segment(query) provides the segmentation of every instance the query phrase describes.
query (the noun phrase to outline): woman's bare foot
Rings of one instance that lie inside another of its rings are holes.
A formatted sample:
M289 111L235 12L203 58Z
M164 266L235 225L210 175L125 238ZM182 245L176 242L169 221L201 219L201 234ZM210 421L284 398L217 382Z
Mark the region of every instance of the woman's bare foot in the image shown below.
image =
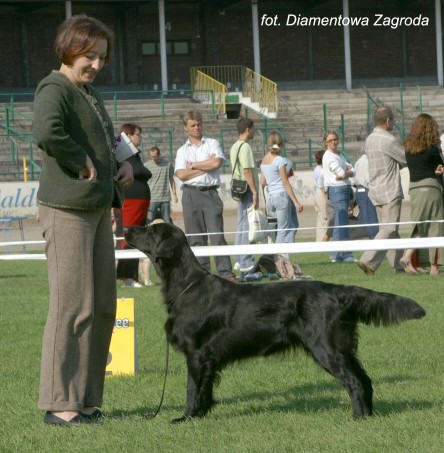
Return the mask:
M411 261L403 257L400 260L400 264L401 266L408 275L418 275L418 273L411 263Z
M68 422L78 415L79 415L79 413L75 411L50 411L52 414L59 418Z
M439 270L438 266L434 265L431 265L430 275L436 276L439 275Z

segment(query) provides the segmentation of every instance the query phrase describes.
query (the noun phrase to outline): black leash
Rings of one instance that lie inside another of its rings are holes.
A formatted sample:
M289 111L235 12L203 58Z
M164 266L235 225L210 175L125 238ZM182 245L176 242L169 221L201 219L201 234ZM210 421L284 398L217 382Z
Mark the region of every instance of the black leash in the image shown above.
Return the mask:
M165 369L163 386L162 390L161 397L159 404L155 411L153 413L149 413L144 415L143 418L148 419L150 420L155 418L158 414L159 413L163 403L166 385L168 371L169 365L169 344L167 340L166 345L166 356Z
M167 339L166 344L166 352L165 369L163 386L161 396L160 402L159 402L158 406L154 412L143 415L143 419L153 420L158 414L163 404L164 397L168 372L169 364L169 344ZM193 281L174 299L172 304L188 290L192 286L197 282Z

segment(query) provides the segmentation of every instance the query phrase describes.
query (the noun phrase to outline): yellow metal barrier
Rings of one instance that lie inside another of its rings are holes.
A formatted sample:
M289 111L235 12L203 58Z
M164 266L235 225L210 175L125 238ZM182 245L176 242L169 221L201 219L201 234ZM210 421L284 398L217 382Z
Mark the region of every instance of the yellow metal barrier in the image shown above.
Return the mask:
M191 68L190 72L191 74L191 84L193 91L193 98L202 102L210 103L213 107L213 111L217 114L226 114L226 107L225 98L228 91L226 86L214 79L197 68Z
M277 113L278 109L278 105L277 84L259 74L244 66L236 65L229 65L227 66L208 66L191 68L191 76L192 86L195 86L195 82L198 78L197 73L201 73L214 82L218 81L226 87L228 91L240 91L244 97L249 97L252 102L257 102L263 112L267 109L267 113ZM209 85L205 85L207 89Z

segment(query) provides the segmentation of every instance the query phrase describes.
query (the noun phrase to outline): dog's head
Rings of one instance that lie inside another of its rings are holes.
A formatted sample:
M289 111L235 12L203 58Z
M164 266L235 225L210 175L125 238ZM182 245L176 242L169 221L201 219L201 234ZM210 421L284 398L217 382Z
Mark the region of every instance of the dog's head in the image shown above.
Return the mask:
M125 228L124 233L126 242L132 247L136 248L151 258L153 262L157 262L161 259L166 259L173 258L183 247L187 242L186 238L182 230L175 226L167 223L157 222L147 226L133 226Z

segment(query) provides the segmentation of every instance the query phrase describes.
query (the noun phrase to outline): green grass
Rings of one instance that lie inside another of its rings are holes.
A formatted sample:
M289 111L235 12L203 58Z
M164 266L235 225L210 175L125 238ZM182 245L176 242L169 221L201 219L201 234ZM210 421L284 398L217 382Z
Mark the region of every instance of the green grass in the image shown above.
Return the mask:
M2 313L0 319L1 352L0 381L1 410L0 425L0 452L77 452L82 451L113 452L129 451L140 452L319 452L323 451L346 452L441 452L444 444L444 413L443 409L444 359L443 328L444 324L443 277L394 275L385 263L374 277L367 277L354 265L329 263L327 254L298 255L297 260L305 272L320 280L359 285L378 290L397 293L416 299L428 311L425 319L387 328L360 326L360 357L373 381L375 417L357 421L352 420L350 400L342 387L302 352L245 361L226 368L215 394L219 403L206 418L179 425L171 425L170 420L181 415L184 409L186 377L184 358L172 350L164 406L154 420L145 420L140 416L155 409L160 399L165 362L164 310L158 288L119 290L119 296L134 297L136 302L136 322L140 369L135 377L114 377L106 380L104 411L124 415L123 420L106 422L103 426L67 428L45 426L42 421L43 415L37 407L41 339L47 311L48 293L45 262L0 262L0 292Z

